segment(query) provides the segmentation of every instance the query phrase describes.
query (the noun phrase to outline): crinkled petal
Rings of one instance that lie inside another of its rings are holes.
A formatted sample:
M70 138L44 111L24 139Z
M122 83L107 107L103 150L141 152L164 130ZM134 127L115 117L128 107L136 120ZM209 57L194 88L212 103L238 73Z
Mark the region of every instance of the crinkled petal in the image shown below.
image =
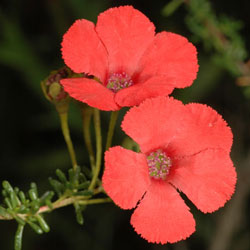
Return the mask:
M59 82L63 85L65 91L69 93L70 96L93 107L98 108L98 109L107 111L114 110L119 110L120 108L121 107L117 106L114 100L114 93L110 90L105 87L101 84L94 80L86 78L71 78L67 79L64 79Z
M135 9L131 6L123 6L116 8L111 8L104 12L99 15L96 27L97 32L104 44L108 52L109 67L109 71L112 73L122 71L120 72L125 72L131 76L135 70L137 66L139 60L144 52L148 46L152 41L154 37L154 25L150 22L148 18L139 11Z
M97 77L103 82L105 78L108 64L107 57L107 53L105 48L99 38L95 30L95 27L93 23L87 20L81 19L83 20L77 20L68 30L63 37L62 46L62 56L65 62L74 72L79 73L88 73Z
M171 86L170 84L166 84L166 78L156 77L152 77L144 83L138 83L130 87L122 89L116 93L115 98L116 103L120 106L133 106L138 105L148 98L151 98L159 96L166 96L170 94L173 90L175 86Z
M223 149L228 152L230 152L233 140L233 136L230 128L221 116L214 110L210 107L202 104L193 103L185 106L186 111L188 115L189 119L186 123L182 125L182 132L177 135L174 140L170 143L169 148L174 150L175 155L181 155L181 156L193 154L205 149L210 148L219 148Z
M140 145L141 152L147 153L158 148L166 148L170 142L174 139L176 135L185 123L187 118L185 112L183 112L185 106L179 101L172 98L164 97L156 97L158 98L148 99L142 103L139 107L134 107L130 109L124 117L122 124L122 128L125 132L129 136Z
M138 206L134 212L131 218L131 223L137 233L141 235L145 239L150 242L156 243L160 243L164 244L168 242L173 243L185 239L191 235L195 230L195 222L193 217L188 208L178 193L169 183L165 182L155 182L150 188L147 192Z
M196 48L184 37L173 33L167 32L161 32L156 35L154 41L148 48L142 58L139 64L138 71L139 71L138 78L138 82L143 82L147 80L153 76L158 76L165 77L164 84L177 87L179 88L183 88L191 85L193 81L196 77L198 69L197 54Z
M228 153L221 149L208 149L192 156L181 158L177 161L176 166L173 166L171 175L169 181L180 190L187 195L187 196L196 206L200 210L205 213L214 211L223 206L231 197L235 190L236 178L236 174L235 169Z
M117 146L109 149L105 154L105 168L102 180L104 189L106 192L117 205L124 209L129 209L134 208L145 192L150 182L147 165L146 158L144 154L138 153Z

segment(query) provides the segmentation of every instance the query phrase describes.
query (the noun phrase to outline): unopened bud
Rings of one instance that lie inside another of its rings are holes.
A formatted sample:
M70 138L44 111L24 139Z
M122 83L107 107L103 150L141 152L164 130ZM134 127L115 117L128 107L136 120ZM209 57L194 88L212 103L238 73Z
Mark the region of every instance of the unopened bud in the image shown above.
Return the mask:
M52 71L48 77L41 83L42 87L44 93L46 98L51 101L57 103L62 101L68 98L68 94L64 91L63 87L60 83L60 80L65 78L69 78L72 77L73 73L69 68L65 67L55 71Z

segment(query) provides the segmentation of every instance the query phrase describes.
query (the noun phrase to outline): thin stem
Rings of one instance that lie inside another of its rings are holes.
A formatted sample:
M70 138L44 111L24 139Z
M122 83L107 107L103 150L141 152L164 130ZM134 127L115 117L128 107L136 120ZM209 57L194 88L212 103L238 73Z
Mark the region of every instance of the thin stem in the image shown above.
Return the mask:
M94 170L93 175L89 188L89 190L93 190L96 184L97 179L101 168L102 147L102 142L100 118L100 112L98 109L94 109L94 122L96 137L96 165Z
M88 152L91 166L92 172L92 173L94 172L95 164L95 160L94 151L92 145L91 138L90 127L91 117L93 113L93 109L89 107L83 107L82 110L83 128L83 134L85 142Z
M78 202L79 204L84 205L100 204L101 203L111 202L112 200L109 198L96 198L98 199L86 200L82 200Z
M74 196L76 197L71 197L60 200L55 201L52 205L53 206L53 210L73 204L76 202L81 205L88 205L104 203L113 201L109 198L104 198L90 199L90 200L85 198L87 197L79 196ZM36 214L38 215L39 214L52 211L48 206L42 206L38 211ZM0 216L0 219L3 220L9 220L14 219L12 216L4 217ZM27 214L17 214L20 218L25 219L27 216Z
M80 196L76 196L74 197L66 198L66 199L59 201L57 201L53 203L53 210L56 209L70 205L76 202L79 204L83 205L83 204L87 205L103 203L107 202L111 202L111 199L109 198L100 198L87 200L82 198L84 197ZM37 213L38 214L51 211L51 210L48 206L44 206L39 209Z
M64 138L67 145L67 146L70 156L72 163L73 169L76 170L77 164L76 157L73 145L71 139L68 124L68 116L67 112L63 112L63 113L60 112L59 114L61 123L61 127Z
M111 113L111 115L110 120L108 133L107 138L106 145L105 149L108 150L111 145L113 136L116 123L118 117L119 111L115 111Z

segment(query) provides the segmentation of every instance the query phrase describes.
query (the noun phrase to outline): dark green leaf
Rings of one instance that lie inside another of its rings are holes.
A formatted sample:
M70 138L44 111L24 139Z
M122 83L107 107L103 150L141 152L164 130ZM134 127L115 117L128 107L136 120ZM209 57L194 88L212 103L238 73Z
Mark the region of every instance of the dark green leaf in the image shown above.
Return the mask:
M12 187L8 181L3 181L2 184L4 189L9 193L14 192L13 188Z
M49 180L49 181L51 185L54 189L59 197L60 196L61 196L64 190L64 186L59 181L55 180L50 177Z
M43 215L36 215L36 218L39 223L40 226L44 232L49 232L50 230L49 226L48 225L42 216Z
M23 191L20 191L19 193L19 197L21 201L23 204L26 203L26 199L25 195Z
M80 205L76 203L74 203L75 211L76 215L76 219L79 224L82 225L83 225L84 221L82 213L82 210Z
M67 179L64 173L59 169L57 169L56 172L56 174L61 182L65 184L67 183Z
M41 227L29 220L27 221L30 226L36 233L41 234L43 233L43 230L40 228Z
M14 250L21 250L22 246L22 239L24 227L24 225L18 224L18 226L15 236L14 246Z
M78 189L85 189L86 188L90 185L90 181L86 181L78 185Z
M93 191L88 190L84 190L82 191L81 191L74 193L74 195L79 196L92 196L93 195Z
M9 215L9 214L5 208L1 206L0 207L0 216L4 217L8 217Z

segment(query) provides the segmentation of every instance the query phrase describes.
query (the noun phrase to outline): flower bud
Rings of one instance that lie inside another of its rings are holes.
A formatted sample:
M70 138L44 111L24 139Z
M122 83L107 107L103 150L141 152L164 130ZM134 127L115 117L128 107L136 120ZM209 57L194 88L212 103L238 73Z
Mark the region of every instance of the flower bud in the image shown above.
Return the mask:
M68 94L64 91L63 87L60 83L60 80L65 78L69 78L72 77L73 73L70 69L65 66L56 71L52 71L48 77L41 83L44 94L46 98L50 101L55 103L55 104L60 102L68 98Z

